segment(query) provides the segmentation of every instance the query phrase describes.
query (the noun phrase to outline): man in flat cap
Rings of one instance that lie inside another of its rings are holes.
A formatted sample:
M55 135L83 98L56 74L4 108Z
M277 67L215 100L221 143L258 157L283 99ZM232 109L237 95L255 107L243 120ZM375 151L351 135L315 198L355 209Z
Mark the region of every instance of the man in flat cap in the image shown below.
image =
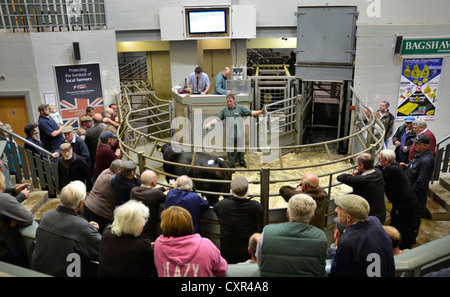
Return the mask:
M73 126L69 125L64 127L62 131L65 139L64 143L65 142L71 144L74 153L81 157L85 160L89 167L91 167L91 164L89 151L87 146L83 140L74 133L74 131Z
M331 272L331 276L350 277L393 277L395 272L395 265L391 240L377 218L373 216L369 216L370 206L366 199L354 194L349 194L336 197L334 201L336 205L336 210L338 223L346 226L345 230L339 238L336 250L332 258Z
M233 179L231 185L232 195L218 202L214 206L214 210L220 222L220 247L221 255L226 259L228 264L233 264L249 260L248 245L248 241L252 234L259 232L258 225L262 223L263 206L258 202L247 198L248 188L248 180L244 177L240 176Z
M60 191L67 185L72 181L78 180L84 183L88 193L92 188L92 176L89 167L84 159L80 156L74 153L72 147L70 143L64 143L60 145L60 149L61 155L58 160L58 165L59 185L58 190Z
M418 201L418 209L413 224L414 232L414 236L417 237L419 230L421 221L420 218L425 216L426 210L426 204L429 186L434 168L434 156L430 148L430 138L425 134L418 134L413 140L415 146L416 154L409 164L400 163L401 167L406 167L405 173L416 194Z
M93 121L93 118L90 116L86 115L80 118L80 126L77 130L77 137L78 135L81 139L85 140L86 132L91 126Z

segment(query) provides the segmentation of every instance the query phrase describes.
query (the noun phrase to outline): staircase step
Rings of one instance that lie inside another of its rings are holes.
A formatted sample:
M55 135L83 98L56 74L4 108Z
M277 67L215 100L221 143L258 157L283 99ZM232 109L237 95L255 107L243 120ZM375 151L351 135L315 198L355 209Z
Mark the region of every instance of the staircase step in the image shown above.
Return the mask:
M450 221L450 212L443 208L443 207L433 200L429 198L428 200L427 198L427 203L426 207L428 212L427 217L428 218L433 221Z
M446 211L450 211L450 191L448 190L440 184L431 184L429 188L429 192L428 196L432 199L437 203L443 207Z
M58 205L60 200L59 198L52 198L54 199L49 199L45 204L41 206L37 212L35 214L34 218L36 222L39 222L41 218L43 213L47 211L55 209Z
M48 191L32 191L30 194L29 198L22 202L22 205L33 214L35 214L49 199Z
M439 177L439 184L449 191L450 191L450 173L441 173Z

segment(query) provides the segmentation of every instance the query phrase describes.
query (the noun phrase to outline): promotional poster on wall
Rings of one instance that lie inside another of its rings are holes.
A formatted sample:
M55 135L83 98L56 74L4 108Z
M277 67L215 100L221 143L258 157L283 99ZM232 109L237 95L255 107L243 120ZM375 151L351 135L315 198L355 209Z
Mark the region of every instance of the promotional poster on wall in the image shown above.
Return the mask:
M434 119L435 117L442 66L443 58L426 58L422 59L404 59L403 63L397 108L397 119L402 119L407 116L411 115L417 118L430 119Z
M61 116L63 118L64 126L72 125L75 128L79 127L79 119L86 114L86 108L90 106L94 107L97 114L104 109L99 63L96 64L87 64L73 65L55 66L55 74L57 83Z

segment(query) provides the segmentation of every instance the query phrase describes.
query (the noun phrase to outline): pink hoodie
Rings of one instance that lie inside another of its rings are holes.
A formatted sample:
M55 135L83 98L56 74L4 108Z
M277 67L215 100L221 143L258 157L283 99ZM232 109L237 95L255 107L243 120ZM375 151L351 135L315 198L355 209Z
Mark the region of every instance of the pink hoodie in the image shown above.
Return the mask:
M165 237L162 235L157 238L154 248L154 257L155 263L159 277L210 277L217 276L221 277L226 275L227 267L227 262L221 255L217 247L207 238L202 238L199 233L175 238L173 237Z

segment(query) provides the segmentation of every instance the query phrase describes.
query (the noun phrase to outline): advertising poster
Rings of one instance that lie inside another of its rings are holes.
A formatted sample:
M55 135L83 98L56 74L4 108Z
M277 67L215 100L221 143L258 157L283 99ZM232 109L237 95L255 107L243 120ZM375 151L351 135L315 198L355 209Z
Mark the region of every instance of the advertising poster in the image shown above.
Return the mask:
M442 66L443 58L424 58L422 59L404 59L402 70L397 108L397 119L402 119L407 116L411 115L417 118L430 119L434 119L438 100L438 95Z
M79 127L79 119L86 114L86 108L90 106L94 107L97 114L104 109L99 64L85 64L83 65L75 65L55 66L55 73L61 111L61 117L63 118L64 126L72 125L75 128Z

